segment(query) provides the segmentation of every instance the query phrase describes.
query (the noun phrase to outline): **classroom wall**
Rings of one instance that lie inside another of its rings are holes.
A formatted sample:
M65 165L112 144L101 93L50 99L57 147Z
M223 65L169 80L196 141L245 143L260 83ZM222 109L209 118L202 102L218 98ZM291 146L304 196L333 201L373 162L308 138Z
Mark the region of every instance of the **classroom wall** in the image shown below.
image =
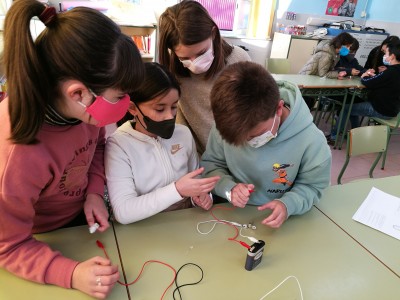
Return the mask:
M325 14L328 0L315 0L311 1L295 0L278 0L277 4L275 24L281 22L288 25L301 24L306 25L307 17L317 17L325 19L342 20L351 19L357 24L366 27L384 28L390 35L400 35L400 29L399 25L400 19L400 6L398 0L358 0L354 18L331 16ZM297 13L296 21L285 20L287 10L288 11ZM361 17L364 10L366 13L366 17ZM312 30L312 26L308 26Z
M274 22L274 26L271 39L256 43L252 40L248 39L228 39L231 43L244 45L249 49L249 53L252 59L260 64L264 64L271 51L273 34L277 23L282 23L286 25L305 25L310 32L318 27L312 26L306 26L307 18L313 17L335 21L348 20L348 17L329 16L325 14L328 2L328 0L277 0ZM358 0L354 18L349 18L357 24L364 27L384 28L389 34L400 36L400 2L397 0ZM286 12L292 12L296 13L296 20L286 20ZM361 17L362 11L366 11L366 17Z
M351 18L355 23L364 27L384 28L389 34L400 36L400 9L399 0L358 0L354 18ZM277 23L282 23L286 25L305 25L310 32L317 27L307 26L306 24L308 17L313 17L332 20L345 20L350 18L342 17L338 17L325 15L328 0L277 0L272 37ZM228 42L234 45L242 46L246 48L253 61L257 62L264 65L267 58L271 53L272 39L251 39L239 37L224 37ZM162 13L165 8L178 2L178 0L142 0L142 4L151 4L155 11L156 19ZM286 12L292 12L296 13L296 20L286 20ZM51 4L55 5L59 3L54 0L48 0ZM366 11L366 17L361 17L362 11Z

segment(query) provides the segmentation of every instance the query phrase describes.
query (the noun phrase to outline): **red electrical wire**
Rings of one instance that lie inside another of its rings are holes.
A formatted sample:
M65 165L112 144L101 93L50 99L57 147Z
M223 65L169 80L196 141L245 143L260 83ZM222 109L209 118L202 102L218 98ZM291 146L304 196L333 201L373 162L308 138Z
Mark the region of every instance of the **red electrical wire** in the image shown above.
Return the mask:
M240 244L248 249L250 249L250 246L246 243L242 241L237 240L238 234L239 236L239 231L237 227L234 225L228 222L221 220L214 215L213 211L216 209L228 210L232 210L236 208L234 206L233 208L220 206L215 206L211 209L210 213L216 221L220 222L233 227L235 229L236 233L234 237L228 238L228 240L236 242Z
M157 263L162 264L168 267L174 272L174 276L172 281L164 291L161 297L161 300L163 299L165 295L168 290L173 284L177 274L175 269L170 265L166 263L156 260L147 260L143 265L136 279L131 282L126 284L118 280L117 282L121 285L125 286L129 286L137 282L141 276L143 272L145 266L149 263ZM109 259L107 252L103 243L98 240L97 239L96 243L99 248L102 249L106 258Z

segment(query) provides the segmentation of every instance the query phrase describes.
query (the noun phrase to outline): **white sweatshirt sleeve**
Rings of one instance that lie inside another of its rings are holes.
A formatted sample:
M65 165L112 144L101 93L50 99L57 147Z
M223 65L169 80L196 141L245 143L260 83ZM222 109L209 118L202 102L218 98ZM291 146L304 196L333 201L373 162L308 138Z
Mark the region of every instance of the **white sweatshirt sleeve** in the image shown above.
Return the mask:
M126 224L141 220L154 215L164 210L182 199L175 186L175 181L161 187L153 189L139 196L137 184L136 180L141 180L145 173L149 174L155 180L157 180L157 176L161 176L159 168L161 166L154 164L152 166L151 161L140 161L140 157L135 159L135 155L129 152L129 148L137 145L120 144L111 136L106 143L105 161L107 184L110 200L112 206L115 219L122 224ZM152 186L152 182L148 182L148 186Z

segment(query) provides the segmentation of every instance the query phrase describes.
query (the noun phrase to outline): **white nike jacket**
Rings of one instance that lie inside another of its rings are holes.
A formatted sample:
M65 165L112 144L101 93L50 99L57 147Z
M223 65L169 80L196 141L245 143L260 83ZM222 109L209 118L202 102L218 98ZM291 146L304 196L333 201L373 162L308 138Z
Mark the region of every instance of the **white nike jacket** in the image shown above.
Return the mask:
M198 168L199 161L194 140L190 131L186 126L177 124L172 137L168 139L150 137L133 129L129 121L119 127L107 140L105 152L105 167L108 191L115 218L119 223L126 224L141 220L161 212L182 199L175 186L175 181L190 172Z

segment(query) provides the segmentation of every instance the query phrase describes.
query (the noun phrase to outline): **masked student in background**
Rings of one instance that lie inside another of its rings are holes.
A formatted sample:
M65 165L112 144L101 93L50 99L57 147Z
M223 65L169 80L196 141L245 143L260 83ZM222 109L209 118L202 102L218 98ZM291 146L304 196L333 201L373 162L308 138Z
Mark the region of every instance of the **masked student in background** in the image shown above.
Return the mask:
M389 43L396 43L400 41L398 36L392 35L383 40L381 44L372 49L369 54L366 62L364 68L367 69L374 69L374 72L377 74L385 70L386 66L383 62L383 56L384 56L386 52L386 48Z
M351 127L354 128L361 126L360 121L360 117L375 117L383 119L390 119L396 117L400 110L400 42L396 42L387 44L385 54L382 59L383 63L386 67L384 71L376 74L374 69L370 69L363 73L361 77L361 82L366 88L366 99L358 99L357 103L353 103L350 113L350 119ZM331 137L332 140L336 138L336 133L340 132L336 125L332 130ZM347 115L349 109L349 105L346 105L344 109L344 115Z
M344 76L360 76L365 72L368 70L366 69L360 65L358 61L355 57L356 53L359 48L359 43L357 39L354 39L352 45L350 46L349 53L346 55L340 55L340 58L338 62L335 67L336 70L341 71L346 71L346 75Z
M316 48L315 52L309 60L303 67L298 74L311 75L316 75L321 77L325 77L335 79L340 79L346 76L346 71L335 70L335 67L339 60L341 56L346 56L349 52L350 47L355 39L348 33L344 32L330 40L326 40L319 42ZM316 101L316 99L312 97L304 97L304 99L311 110L313 108Z
M217 79L211 92L211 104L215 119L215 124L212 128L205 152L202 157L201 164L205 169L204 176L209 177L217 176L221 177L214 189L213 193L228 200L236 207L243 207L254 204L260 210L271 211L261 223L276 229L283 224L289 216L303 214L311 209L319 200L323 190L330 184L331 152L321 131L317 128L297 86L287 81L276 81L263 66L250 62L239 62L226 67Z
M239 61L247 61L251 59L246 51L237 46L231 46L221 37L219 29L204 7L196 1L185 0L175 5L170 7L160 16L159 25L159 61L169 69L173 74L177 76L180 83L182 92L178 107L177 118L177 123L183 124L189 127L196 142L197 150L200 155L204 152L211 126L213 122L213 117L210 106L209 95L217 74L226 66Z
M149 217L163 211L182 209L192 207L192 202L206 210L210 209L213 203L209 193L214 187L220 177L200 178L203 169L199 167L199 160L194 141L189 129L185 126L175 123L178 101L181 93L179 84L174 76L163 66L157 63L145 63L146 74L143 83L131 96L131 101L126 121L108 139L106 144L105 161L108 191L115 218L119 222L125 224L135 222Z
M130 103L128 93L133 91L143 76L144 69L140 54L132 40L121 32L118 25L103 14L93 9L79 7L57 14L55 7L46 7L43 3L33 0L15 0L7 13L4 28L4 68L8 86L8 96L0 104L0 266L12 273L25 279L44 284L50 284L76 289L100 299L106 298L119 278L118 267L108 259L97 256L82 262L65 257L58 251L53 251L49 245L36 239L33 235L66 226L98 223L100 233L109 228L108 215L103 198L105 182L104 165L105 125L116 122L124 116ZM30 20L36 16L46 25L44 30L33 42L29 26Z

